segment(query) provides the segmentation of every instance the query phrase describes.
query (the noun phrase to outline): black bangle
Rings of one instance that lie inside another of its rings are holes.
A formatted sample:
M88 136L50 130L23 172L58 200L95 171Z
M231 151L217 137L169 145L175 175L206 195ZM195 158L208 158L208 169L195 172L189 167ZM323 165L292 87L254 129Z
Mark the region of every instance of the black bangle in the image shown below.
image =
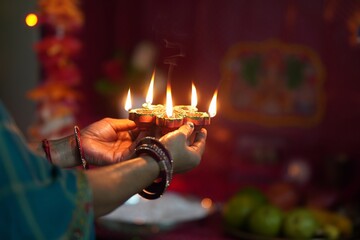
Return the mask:
M164 146L159 141L152 137L145 137L139 141L135 148L133 155L138 156L141 154L147 154L153 158L154 160L158 162L160 169L159 175L158 176L151 185L142 190L142 191L138 194L147 199L156 199L162 196L165 191L170 184L172 178L173 170L173 161L170 154Z

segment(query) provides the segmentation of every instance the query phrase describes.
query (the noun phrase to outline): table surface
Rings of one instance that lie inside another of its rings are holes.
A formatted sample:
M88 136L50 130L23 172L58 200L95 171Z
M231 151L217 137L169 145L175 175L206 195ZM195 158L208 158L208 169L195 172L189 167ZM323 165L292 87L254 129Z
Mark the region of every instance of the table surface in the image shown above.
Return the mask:
M162 240L171 240L184 239L189 240L196 239L219 240L227 240L236 239L225 232L223 228L221 215L218 211L204 219L192 222L184 223L179 225L172 229L158 233L150 235L144 236L140 236L132 235L134 236L125 235L119 232L105 228L97 223L96 227L96 231L97 239L101 240L114 239L133 239Z

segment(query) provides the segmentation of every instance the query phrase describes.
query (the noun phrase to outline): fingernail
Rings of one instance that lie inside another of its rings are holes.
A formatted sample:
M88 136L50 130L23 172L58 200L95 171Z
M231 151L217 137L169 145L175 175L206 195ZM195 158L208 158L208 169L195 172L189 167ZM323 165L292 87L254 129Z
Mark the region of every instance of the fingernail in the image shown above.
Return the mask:
M189 122L187 123L189 127L194 128L194 124L191 122Z

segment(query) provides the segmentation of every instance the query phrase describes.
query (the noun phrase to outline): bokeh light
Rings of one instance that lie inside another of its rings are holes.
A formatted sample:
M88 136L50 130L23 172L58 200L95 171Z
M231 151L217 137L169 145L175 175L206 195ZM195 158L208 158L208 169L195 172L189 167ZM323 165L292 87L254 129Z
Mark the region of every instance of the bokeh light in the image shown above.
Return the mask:
M38 18L37 15L33 13L30 13L26 16L25 21L27 26L32 27L36 26L38 22Z
M213 203L211 199L209 198L203 198L201 201L201 205L202 207L207 209L211 208Z

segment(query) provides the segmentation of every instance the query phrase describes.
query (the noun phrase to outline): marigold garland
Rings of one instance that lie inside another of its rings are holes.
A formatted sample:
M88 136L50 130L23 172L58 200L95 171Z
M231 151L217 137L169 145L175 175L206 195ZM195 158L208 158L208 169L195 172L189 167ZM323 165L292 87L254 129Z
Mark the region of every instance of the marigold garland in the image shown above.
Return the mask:
M76 123L75 115L78 109L78 105L81 95L76 91L75 87L79 85L81 81L81 73L75 61L75 59L80 52L82 45L76 34L81 28L83 24L83 15L79 8L79 1L75 0L40 0L38 3L40 18L44 28L52 31L46 31L45 35L34 47L41 65L43 78L39 86L29 92L28 97L37 103L37 113L36 120L30 128L29 133L31 137L40 139L45 138L60 137L72 132L72 126Z

